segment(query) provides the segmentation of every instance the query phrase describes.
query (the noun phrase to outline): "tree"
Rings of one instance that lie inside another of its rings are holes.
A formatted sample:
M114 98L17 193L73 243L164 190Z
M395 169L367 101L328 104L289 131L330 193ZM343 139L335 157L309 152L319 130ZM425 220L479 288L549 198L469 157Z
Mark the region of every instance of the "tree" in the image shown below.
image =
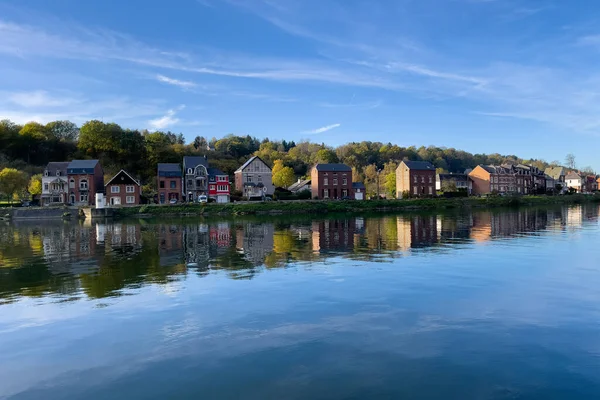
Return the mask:
M457 188L456 183L454 179L447 179L442 182L441 187L441 191L445 193L449 193L458 191L457 190Z
M294 171L291 167L283 167L278 169L276 173L273 173L272 178L273 184L278 187L286 188L293 184L296 180L295 176ZM276 160L279 161L281 160Z
M48 132L45 126L39 123L35 122L30 122L25 124L19 132L21 136L27 137L32 140L36 140L41 141L48 139Z
M582 168L581 172L588 175L595 175L595 173L594 169L590 166L587 166Z
M28 192L33 196L37 195L41 195L42 191L42 176L41 174L37 174L32 176L29 182L28 188Z
M206 150L208 145L207 139L202 136L196 136L193 143L193 147L197 150Z
M13 196L25 190L27 186L28 182L27 174L16 169L12 168L4 168L0 173L0 193L1 193L8 197L9 201L12 201Z
M278 174L284 167L283 160L277 159L279 160L274 160L272 170L272 176L274 176Z
M333 150L325 148L323 148L317 152L315 156L314 163L337 163L340 161L339 160L336 154Z
M570 153L566 155L565 161L565 165L568 167L566 168L575 169L576 167L576 158L574 154Z
M385 191L389 198L395 198L396 192L396 175L395 170L394 172L388 173L385 178Z
M79 131L77 125L72 122L67 120L57 121L49 122L45 127L49 135L59 140L68 141L75 141L78 139Z

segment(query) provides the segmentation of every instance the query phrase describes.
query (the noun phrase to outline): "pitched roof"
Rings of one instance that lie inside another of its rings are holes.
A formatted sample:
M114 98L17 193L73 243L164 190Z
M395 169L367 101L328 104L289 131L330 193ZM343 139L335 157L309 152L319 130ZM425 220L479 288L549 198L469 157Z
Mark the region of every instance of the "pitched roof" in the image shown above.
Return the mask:
M305 179L307 180L299 180L293 184L288 187L288 190L293 191L303 186L309 185L311 184L311 180L309 179Z
M242 171L250 164L256 159L260 160L262 162L270 169L271 169L261 158L257 156L253 156L242 165L234 172L240 172Z
M207 169L207 171L209 176L223 176L227 175L219 169L217 168L211 168L213 167Z
M180 165L175 163L158 163L157 168L159 172L181 172L180 167Z
M56 175L56 172L59 171L63 172L66 176L66 172L68 167L70 163L68 162L49 162L46 168L46 170L50 176Z
M446 174L438 174L438 177L440 181L445 180L466 181L468 181L468 177L466 174L454 173L450 173Z
M203 166L208 168L208 162L207 157L203 156L184 156L183 160L183 164L184 168L192 168L192 169L198 166L199 165L203 165Z
M577 172L573 171L571 171L566 175L566 179L581 179L581 177Z
M353 170L348 165L339 163L329 163L327 164L317 164L315 167L317 171L332 172L350 172Z
M404 163L409 169L414 170L435 170L435 169L434 165L429 162L425 161L404 161L401 163Z
M353 189L365 189L365 187L364 183L360 182L353 182L352 185Z
M548 175L555 179L560 179L561 176L565 175L565 172L563 167L547 167L545 171L543 172Z
M80 169L84 168L86 169L90 168L93 169L100 162L97 160L73 160L69 163L67 168L72 169Z
M108 186L113 180L119 176L119 175L124 174L128 177L135 183L139 186L141 185L139 181L138 180L134 178L124 170L121 170L111 178L105 185L106 186ZM117 184L119 183L118 181Z

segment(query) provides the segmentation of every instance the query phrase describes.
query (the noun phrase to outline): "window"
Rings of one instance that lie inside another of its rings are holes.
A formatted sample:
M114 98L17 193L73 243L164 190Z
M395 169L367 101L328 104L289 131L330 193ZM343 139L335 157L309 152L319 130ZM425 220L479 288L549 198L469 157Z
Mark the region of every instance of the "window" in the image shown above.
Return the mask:
M429 195L433 195L433 189L430 185L429 190Z
M166 188L165 187L165 181L161 180L159 183L159 187L162 189Z
M48 183L44 183L44 190L47 191L49 190L49 187Z
M111 193L120 193L120 187L118 186L111 186Z
M175 180L171 180L170 183L170 189L175 189L177 188L177 184Z
M189 179L188 181L187 179L187 184L188 188L192 187L193 185L193 180Z
M342 192L342 197L347 197L348 195L348 191L347 189L343 189Z
M210 185L210 190L215 190L215 185Z
M416 187L414 187L414 194L417 195L418 193L418 188Z
M80 194L80 202L87 202L88 200L88 195L86 194Z
M337 177L334 177L333 180L333 185L338 185L338 181Z
M328 178L326 177L325 176L323 184L326 185L328 185Z
M347 178L345 177L343 177L343 181L342 181L344 186L347 185Z
M425 183L425 177L423 176L421 176L421 183Z
M189 174L193 174L193 172L192 168L188 168L187 173Z
M133 186L126 186L126 193L135 193L135 187Z
M324 189L323 192L323 198L329 198L329 191L328 189Z
M418 177L416 176L414 176L414 183L418 183Z
M61 172L59 171L57 171L56 174L56 176L61 176Z
M49 176L49 172L47 171L45 171L44 174L44 176L48 177Z
M81 179L79 183L80 190L87 190L88 188L88 183L87 179Z
M432 183L432 176L429 176L429 183Z
M226 185L218 185L217 187L218 191L226 191L228 190L228 186Z
M252 177L251 175L247 175L247 183L252 183Z
M126 203L129 204L134 204L135 202L135 196L127 196L126 199Z
M72 177L69 182L69 187L71 188L75 188L75 181Z
M258 182L262 182L262 175L258 175Z

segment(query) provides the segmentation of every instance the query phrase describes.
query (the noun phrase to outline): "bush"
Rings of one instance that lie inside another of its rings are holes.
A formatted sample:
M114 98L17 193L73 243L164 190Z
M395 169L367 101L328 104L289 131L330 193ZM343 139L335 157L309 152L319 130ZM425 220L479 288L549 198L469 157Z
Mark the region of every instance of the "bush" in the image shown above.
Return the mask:
M299 192L296 194L299 200L306 200L311 199L311 194L312 194L310 190L304 190L300 192Z

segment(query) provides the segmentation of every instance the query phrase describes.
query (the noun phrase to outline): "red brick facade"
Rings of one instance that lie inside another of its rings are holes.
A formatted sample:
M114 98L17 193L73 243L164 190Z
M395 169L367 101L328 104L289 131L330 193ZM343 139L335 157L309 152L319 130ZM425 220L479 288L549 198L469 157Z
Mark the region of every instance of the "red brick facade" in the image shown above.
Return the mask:
M140 204L141 192L141 187L139 183L123 170L122 170L106 184L105 191L106 204L110 206L131 206Z
M352 172L351 168L343 164L319 164L311 170L311 190L313 198L322 199L333 199L354 198L352 182Z
M396 186L397 198L402 198L406 193L410 197L417 197L436 196L436 191L435 187L436 183L436 173L435 168L430 162L414 161L402 161L396 170Z
M103 171L100 163L95 160L74 160L69 165L67 169L68 185L68 202L75 205L95 205L95 194L104 192Z

